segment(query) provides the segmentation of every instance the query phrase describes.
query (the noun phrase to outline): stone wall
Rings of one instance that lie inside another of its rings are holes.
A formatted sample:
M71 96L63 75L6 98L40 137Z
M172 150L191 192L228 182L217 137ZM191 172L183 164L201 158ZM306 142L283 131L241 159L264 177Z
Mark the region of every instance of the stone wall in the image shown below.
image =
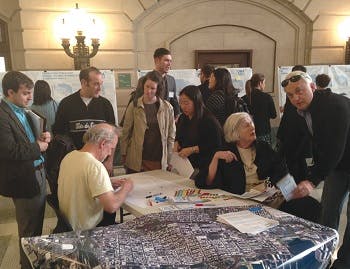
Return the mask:
M279 65L310 64L343 64L345 41L340 38L337 30L338 26L350 13L350 1L346 0L216 0L102 0L98 1L87 0L79 2L80 8L84 8L103 21L106 27L106 33L97 55L91 60L91 64L103 69L114 69L116 73L132 73L132 86L136 85L136 69L151 69L153 65L152 53L156 47L165 46L172 50L174 61L173 68L195 68L194 51L200 49L215 50L253 49L253 71L265 73L267 77L267 84L272 96L276 97L277 81L276 70ZM53 32L53 26L56 18L74 7L71 0L53 0L49 1L39 0L1 0L0 11L0 18L9 24L13 70L64 70L73 69L73 60L65 55L60 44ZM128 97L130 89L116 89L120 117Z

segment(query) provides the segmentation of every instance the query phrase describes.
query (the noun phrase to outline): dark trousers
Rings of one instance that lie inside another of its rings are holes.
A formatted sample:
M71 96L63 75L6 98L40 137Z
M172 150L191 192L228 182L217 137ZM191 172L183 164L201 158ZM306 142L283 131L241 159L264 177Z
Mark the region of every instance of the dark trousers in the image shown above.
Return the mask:
M337 230L338 229L340 216L345 200L350 190L350 173L342 171L334 171L325 179L322 197L322 206L321 223L324 225ZM347 224L342 244L338 252L338 256L337 260L333 264L332 268L341 269L350 268L350 199L347 206Z
M21 237L27 237L40 236L42 233L43 222L44 218L46 198L46 175L45 170L44 168L34 171L40 187L40 193L34 197L29 199L13 198L16 214L16 219L18 227L18 231L20 251L20 261L22 269L32 268L21 246Z

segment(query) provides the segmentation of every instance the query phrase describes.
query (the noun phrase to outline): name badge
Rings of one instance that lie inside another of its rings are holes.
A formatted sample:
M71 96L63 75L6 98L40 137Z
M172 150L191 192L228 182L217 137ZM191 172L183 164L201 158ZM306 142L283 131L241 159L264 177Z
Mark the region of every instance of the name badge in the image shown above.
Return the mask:
M305 158L305 160L308 168L309 167L310 167L314 165L314 163L313 158Z
M169 98L173 98L174 96L174 92L169 92Z

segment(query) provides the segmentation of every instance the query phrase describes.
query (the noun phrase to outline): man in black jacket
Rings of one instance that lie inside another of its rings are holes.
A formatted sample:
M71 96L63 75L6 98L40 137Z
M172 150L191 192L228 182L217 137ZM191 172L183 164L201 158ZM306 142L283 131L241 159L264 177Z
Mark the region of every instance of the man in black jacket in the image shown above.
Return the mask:
M350 186L350 117L350 100L343 96L327 91L315 91L316 87L312 80L308 74L300 71L294 71L287 75L286 79L281 82L288 97L292 104L297 108L297 112L304 118L307 130L311 137L313 149L313 158L314 164L307 178L299 183L294 193L295 198L305 197L310 194L313 188L319 184L322 180L325 180L322 198L322 211L321 220L322 224L335 229L338 229L340 214L344 200L349 192ZM350 203L348 203L347 222L347 227L344 236L343 243L338 253L338 259L333 263L333 268L350 268L350 257L349 253L350 249Z
M265 88L265 76L260 73L255 73L251 78L251 89L252 87L251 95L249 99L250 101L248 105L249 110L252 114L256 130L257 140L260 141L264 141L272 145L271 134L271 130L270 119L273 119L277 117L276 111L272 97L267 93L263 92Z
M44 159L41 153L46 150L50 141L50 132L43 132L39 137L35 137L30 119L28 118L26 109L33 96L33 83L31 79L24 74L16 71L10 71L5 74L2 81L2 85L4 97L0 104L0 194L12 198L15 206L17 224L19 238L26 237L37 236L41 235L45 210L46 186L46 179L45 170L43 165ZM20 247L20 262L22 268L31 268L31 267L22 249Z

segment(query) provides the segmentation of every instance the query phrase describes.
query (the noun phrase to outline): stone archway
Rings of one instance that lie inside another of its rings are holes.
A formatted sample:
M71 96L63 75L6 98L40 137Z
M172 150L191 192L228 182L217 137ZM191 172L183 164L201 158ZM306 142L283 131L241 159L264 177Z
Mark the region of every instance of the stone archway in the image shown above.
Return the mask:
M153 68L152 54L155 48L163 46L173 49L176 54L174 58L174 68L189 68L188 59L193 51L193 45L200 49L233 49L233 46L247 46L243 49L249 49L249 46L258 46L254 49L262 51L255 57L253 53L253 69L259 72L267 72L274 78L276 68L281 65L293 65L297 63L307 64L310 60L310 47L312 35L312 22L304 13L287 0L267 0L263 1L253 0L188 0L166 1L162 0L141 14L134 22L136 65L139 69ZM192 38L196 33L200 38L196 44L178 49L177 48L187 37L192 36L191 42L197 42ZM267 47L259 46L259 41L264 41ZM256 43L246 41L255 36ZM275 42L275 53L269 46ZM219 30L219 40L223 40L219 45L216 37ZM266 59L273 62L266 65ZM216 31L208 30L216 27ZM276 82L271 87L276 88Z

